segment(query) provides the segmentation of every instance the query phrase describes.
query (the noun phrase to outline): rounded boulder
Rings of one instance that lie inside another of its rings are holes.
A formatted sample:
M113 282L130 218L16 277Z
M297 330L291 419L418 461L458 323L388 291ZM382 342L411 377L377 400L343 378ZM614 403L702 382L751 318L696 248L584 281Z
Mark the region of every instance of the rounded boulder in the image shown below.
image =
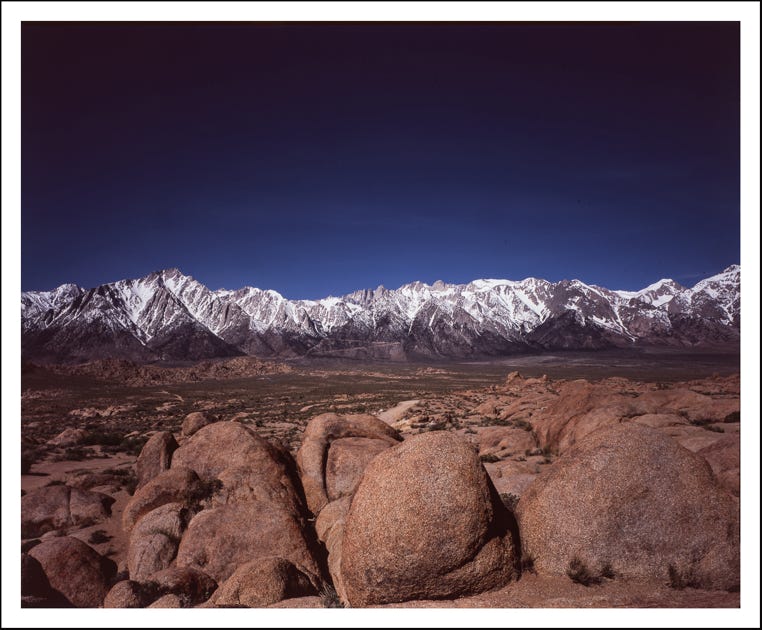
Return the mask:
M202 480L214 480L225 469L236 466L247 466L257 467L261 462L282 461L285 453L261 437L253 430L237 422L215 422L200 429L175 451L172 461L172 468L185 467L195 471Z
M40 563L51 586L76 607L100 607L109 590L109 582L116 572L116 566L114 562L99 554L84 542L72 537L57 537L44 541L30 550L29 554Z
M501 587L516 576L516 530L512 515L502 504L472 446L454 434L442 431L416 435L376 456L367 467L352 501L344 526L340 567L340 595L352 606L364 606L420 599L454 598Z
M532 557L536 571L564 576L574 563L581 564L591 573L607 571L624 578L661 580L708 589L731 590L739 585L739 513L737 501L717 484L707 461L684 448L658 430L631 422L591 434L535 480L518 502L517 511L525 554Z
M377 454L384 443L388 447L398 444L402 439L397 431L377 417L365 414L353 415L339 415L332 413L326 413L312 418L305 429L301 446L297 454L296 461L308 507L316 516L330 500L326 483L330 480L332 494L336 499L354 485L368 461ZM363 438L373 442L365 442L362 446L357 442L344 442L339 446L331 461L331 469L327 470L330 451L333 443L348 438Z
M209 418L202 412L191 412L184 418L181 428L181 432L183 436L190 437L203 427L213 422L215 422Z
M146 443L138 456L135 467L138 483L136 487L139 489L163 472L169 469L174 451L179 447L172 433L166 431L162 431L154 434Z
M287 560L277 557L264 557L240 565L232 575L228 578L215 595L214 602L216 606L264 607L286 599L318 594L309 577Z

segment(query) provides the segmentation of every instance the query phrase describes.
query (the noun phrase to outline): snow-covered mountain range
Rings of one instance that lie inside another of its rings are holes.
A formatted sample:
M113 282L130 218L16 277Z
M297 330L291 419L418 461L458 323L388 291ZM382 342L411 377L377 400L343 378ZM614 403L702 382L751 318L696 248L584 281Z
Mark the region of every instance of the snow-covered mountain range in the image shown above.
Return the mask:
M734 265L688 289L666 278L636 292L615 291L573 280L553 283L532 277L519 281L481 279L462 285L413 282L393 291L382 287L319 300L288 300L275 291L248 287L236 290L212 290L176 269L161 270L139 279L123 280L86 290L70 283L48 292L26 292L21 295L22 358L46 361L76 361L114 357L145 361L186 360L248 354L260 356L318 356L396 359L431 357L480 357L549 349L586 349L656 345L697 346L738 342L740 326L740 266Z

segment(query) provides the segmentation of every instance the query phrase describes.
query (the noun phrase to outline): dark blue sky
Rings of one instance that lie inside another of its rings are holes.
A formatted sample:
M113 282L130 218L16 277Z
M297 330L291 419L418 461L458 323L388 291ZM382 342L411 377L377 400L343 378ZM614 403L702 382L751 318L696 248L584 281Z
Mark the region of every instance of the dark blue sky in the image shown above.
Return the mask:
M466 282L476 278L575 278L617 289L637 289L665 276L689 285L739 260L739 30L736 22L594 25L440 24L282 25L53 24L27 23L22 26L22 289L47 290L67 281L89 286L175 266L213 288L250 285L277 290L290 298L315 298L383 284L391 289L412 280Z

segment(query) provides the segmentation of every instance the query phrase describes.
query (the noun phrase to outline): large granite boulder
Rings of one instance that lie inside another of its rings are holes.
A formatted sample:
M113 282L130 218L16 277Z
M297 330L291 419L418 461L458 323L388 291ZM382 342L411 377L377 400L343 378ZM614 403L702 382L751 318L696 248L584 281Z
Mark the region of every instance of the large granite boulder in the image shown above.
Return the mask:
M336 591L350 606L367 606L418 599L454 598L501 587L517 576L517 534L512 515L501 503L473 447L461 438L448 432L431 432L410 437L404 442L377 455L366 468L346 518L341 545L340 578Z
M174 451L179 447L172 433L164 431L155 433L146 443L137 459L135 468L138 481L136 488L140 488L163 472L169 469Z
M516 508L525 553L532 558L538 572L564 575L573 564L582 565L592 573L603 572L627 578L664 580L709 589L737 589L739 582L739 512L737 500L719 486L706 460L677 444L658 430L630 422L588 435L586 440L557 460L554 466L538 477L523 495Z
M109 582L116 572L116 566L114 562L98 553L84 542L72 537L64 536L45 540L31 549L28 554L38 561L43 569L51 587L60 593L76 607L100 607L109 590Z

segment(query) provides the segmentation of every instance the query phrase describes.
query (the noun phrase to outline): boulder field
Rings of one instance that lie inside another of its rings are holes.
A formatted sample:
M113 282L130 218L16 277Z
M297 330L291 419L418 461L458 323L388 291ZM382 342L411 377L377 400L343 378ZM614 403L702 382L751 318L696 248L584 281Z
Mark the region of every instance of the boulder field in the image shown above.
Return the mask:
M615 582L634 585L660 583L666 588L732 592L739 590L740 543L737 436L729 435L708 444L683 444L684 436L667 432L687 421L700 393L650 391L638 400L624 394L604 404L600 387L574 381L562 385L564 396L549 397L540 381L533 386L547 399L546 414L520 424L478 428L479 444L454 431L432 430L405 435L375 416L324 414L310 420L295 456L276 440L267 441L245 422L214 421L199 413L188 415L180 433L155 432L135 462L138 486L121 513L121 524L128 543L124 571L71 532L111 517L109 496L61 484L38 488L22 497L22 605L92 607L249 607L317 605L355 607L398 605L418 601L447 601L505 593L502 605L510 606L510 587L521 581L517 594L534 580L570 579L586 586ZM517 403L494 396L478 412L495 416L524 413ZM540 472L521 459L500 459L512 451L538 457L553 452L555 459ZM520 376L507 379L505 389L523 386ZM713 417L728 415L728 404L712 410Z

